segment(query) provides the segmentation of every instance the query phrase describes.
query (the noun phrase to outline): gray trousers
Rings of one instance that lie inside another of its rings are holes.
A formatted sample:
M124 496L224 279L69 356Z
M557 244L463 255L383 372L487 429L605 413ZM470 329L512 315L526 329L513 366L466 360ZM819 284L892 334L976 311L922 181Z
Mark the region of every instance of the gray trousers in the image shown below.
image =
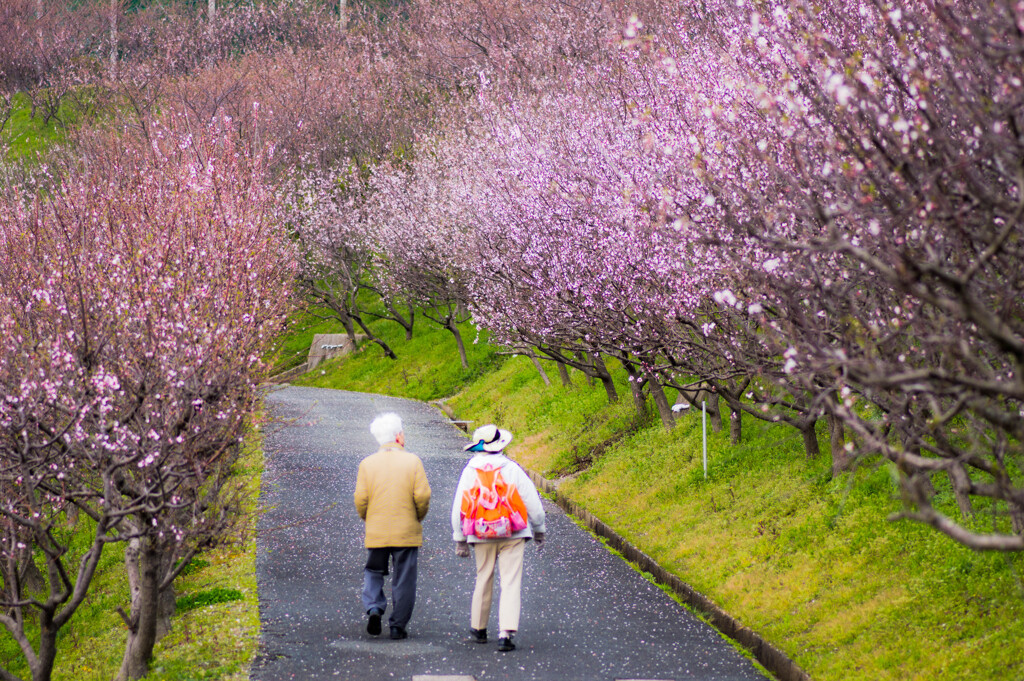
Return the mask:
M384 592L384 578L389 574L388 565L389 556L393 565L392 592L393 605L388 626L406 628L411 617L415 601L417 571L418 547L369 548L367 562L364 572L364 581L362 595L362 602L366 613L376 608L382 613L387 609L387 602Z

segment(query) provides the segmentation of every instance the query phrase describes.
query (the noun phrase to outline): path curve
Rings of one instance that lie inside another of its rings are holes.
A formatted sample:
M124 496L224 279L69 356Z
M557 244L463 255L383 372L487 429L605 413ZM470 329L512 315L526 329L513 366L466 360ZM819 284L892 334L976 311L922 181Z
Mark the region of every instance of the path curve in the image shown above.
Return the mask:
M484 646L468 642L469 608L473 582L472 560L454 557L448 513L459 474L467 458L461 449L467 440L433 407L410 400L342 391L287 386L273 390L266 399L281 424L265 434L266 463L261 504L265 511L259 522L257 569L261 624L261 649L250 676L257 681L349 679L354 680L456 678L483 681L595 681L629 679L732 681L764 679L751 663L726 641L572 522L557 506L546 501L548 540L541 554L528 544L523 587L523 613L514 653L498 653L494 642ZM432 507L424 523L425 544L420 553L417 602L406 641L368 636L359 597L365 553L362 543L363 527L352 502L358 461L377 449L367 427L376 414L392 410L403 416L408 448L422 457L433 494ZM495 634L497 601L488 630Z

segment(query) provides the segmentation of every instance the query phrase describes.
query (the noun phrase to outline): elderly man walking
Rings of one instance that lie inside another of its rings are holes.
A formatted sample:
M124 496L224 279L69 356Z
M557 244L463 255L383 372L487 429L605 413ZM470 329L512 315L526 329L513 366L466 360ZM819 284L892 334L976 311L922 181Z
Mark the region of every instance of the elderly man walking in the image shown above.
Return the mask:
M365 523L365 545L368 550L368 558L365 566L362 602L368 617L367 632L372 635L381 634L381 620L388 605L384 592L384 579L389 573L389 558L394 572L392 583L393 606L389 621L391 639L407 639L407 628L415 602L418 549L422 544L422 521L428 511L431 493L422 462L418 456L405 450L405 438L401 419L396 413L378 415L369 428L380 446L379 450L362 461L359 466L354 497L356 509Z

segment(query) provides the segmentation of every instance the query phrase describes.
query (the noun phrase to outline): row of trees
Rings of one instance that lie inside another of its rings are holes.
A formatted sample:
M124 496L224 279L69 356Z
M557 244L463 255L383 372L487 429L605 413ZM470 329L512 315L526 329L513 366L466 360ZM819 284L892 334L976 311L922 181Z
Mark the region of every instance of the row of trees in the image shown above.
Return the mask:
M141 2L122 0L99 0L71 3L56 0L11 0L0 7L0 115L11 112L11 93L22 92L30 99L33 117L66 125L67 111L73 111L76 117L101 118L120 105L119 95L137 98L139 90L149 91L166 82L167 77L186 75L245 53L264 53L288 45L321 46L336 39L341 33L336 19L325 13L321 2L222 3L218 13L214 0L200 11L184 0Z
M266 370L261 360L282 328L297 282L310 294L321 287L298 258L304 241L285 232L288 209L278 198L296 167L329 168L344 162L366 163L403 145L411 117L390 115L405 105L404 78L391 78L397 62L383 58L384 43L373 32L386 30L374 8L347 8L355 30L364 9L373 10L365 30L345 31L331 11L338 3L218 3L198 12L186 3L56 3L35 0L5 4L0 45L0 93L9 108L18 92L29 95L35 115L58 115L69 102L88 126L71 131L69 146L21 167L4 166L0 268L4 344L0 353L0 564L0 622L15 642L33 679L49 679L58 653L57 638L86 598L104 546L124 542L131 599L123 618L129 635L119 678L143 677L157 639L167 631L174 605L173 580L196 552L237 535L238 499L230 478L259 396L257 385ZM0 678L17 678L11 669L0 669ZM53 98L46 111L37 103Z
M273 221L271 199L255 160L238 154L234 140L217 129L190 136L172 126L156 128L157 143L148 149L111 138L91 148L87 163L37 192L8 188L0 212L0 317L3 333L0 355L0 525L3 625L18 644L35 680L50 678L59 633L85 599L103 549L112 542L127 542L126 563L131 588L130 611L123 613L129 635L120 678L144 676L158 633L167 629L174 602L172 580L196 552L227 537L239 519L230 476L257 399L262 356L281 327L290 302L295 265L293 251ZM84 534L92 539L78 552Z
M86 126L70 130L69 146L21 167L4 167L3 235L0 239L4 333L0 422L0 485L3 497L0 584L0 621L16 643L33 679L49 679L57 656L57 638L87 596L104 546L124 542L131 599L123 618L128 634L120 679L145 675L156 640L168 630L174 605L173 580L196 552L237 535L238 501L230 476L259 397L257 386L266 369L261 360L281 330L297 284L312 299L325 282L311 275L309 248L280 198L305 170L363 165L409 145L411 127L426 105L410 107L409 78L396 75L399 62L386 56L388 24L376 5L346 7L350 30L337 22L338 3L96 3L74 4L29 0L5 5L0 44L0 92L11 107L18 92L28 94L35 115L58 115L69 102ZM0 669L0 678L16 678L12 670Z
M578 7L528 5L448 2L431 5L430 15L410 12L408 40L402 59L443 87L428 124L416 127L411 152L345 167L305 166L296 232L314 246L318 284L344 271L348 290L373 286L396 310L408 303L426 307L446 327L467 312L498 341L538 358L578 368L604 381L611 399L618 398L602 356L626 366L639 407L651 395L666 426L674 421L663 388L675 387L685 399L727 404L733 438L740 438L743 416L789 424L800 432L808 456L818 456L818 434L827 423L835 473L849 467L859 454L881 455L899 473L907 517L926 523L974 549L1024 549L1024 488L1021 484L1021 329L1019 248L1022 186L1020 39L1021 8L1014 2L818 2L775 0L750 6L722 1L669 10L658 3ZM990 529L971 517L981 508L992 516Z
M680 10L652 3L582 5L444 2L403 6L404 19L316 60L318 73L344 69L358 86L350 89L316 75L317 93L295 76L253 86L244 102L257 101L286 82L302 83L311 134L279 133L291 145L282 211L304 253L301 283L311 301L332 310L351 335L358 326L369 334L362 294L375 292L388 316L411 332L413 306L450 331L461 348L457 322L470 315L500 343L601 379L611 399L618 397L603 357L625 365L638 409L651 396L666 427L674 422L664 388L676 388L684 400L707 402L715 419L724 401L733 438L739 440L744 416L789 424L800 432L808 456L818 456L818 433L827 426L834 472L850 467L858 453L882 454L900 474L907 515L978 549L1024 549L1020 478L1019 311L1015 306L1020 94L1014 26L1020 11L1011 3L809 3L779 0L748 9L727 2ZM952 490L961 518L932 503L939 488ZM996 519L990 532L969 519L980 505Z
M201 116L190 110L185 81L199 65L185 67L157 34L148 57L136 59L113 80L75 78L67 92L109 102L98 125L77 131L69 148L52 152L44 163L5 169L0 206L0 539L0 623L22 653L22 664L36 681L50 678L58 655L58 638L88 596L102 553L112 543L124 543L130 596L122 615L128 634L119 679L145 676L156 640L169 629L174 603L173 580L196 553L239 534L240 487L233 479L243 440L259 402L264 357L283 328L292 305L298 254L279 221L268 170L276 160L253 132L259 128L258 109L237 122L222 106ZM291 11L302 20L283 26L284 35L307 36L318 16L278 7L224 12L224 34L260 36L270 20ZM44 48L79 29L68 13L45 32L41 24L61 10L56 3L26 3L20 8L4 5ZM25 82L4 81L4 95L50 88L44 62L31 60ZM63 57L71 64L95 54L80 44ZM188 51L188 31L180 32L178 50ZM278 37L269 33L258 39L277 49ZM18 679L13 669L0 669L0 679ZM3 42L6 58L16 46Z

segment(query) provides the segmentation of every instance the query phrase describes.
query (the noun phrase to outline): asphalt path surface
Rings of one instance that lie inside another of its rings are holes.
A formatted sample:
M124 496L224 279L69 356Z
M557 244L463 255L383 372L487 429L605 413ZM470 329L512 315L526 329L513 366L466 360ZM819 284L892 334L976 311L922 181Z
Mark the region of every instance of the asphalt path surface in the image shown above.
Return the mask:
M528 543L523 583L523 610L515 652L497 652L497 593L488 629L492 640L485 646L469 642L469 612L475 572L473 560L455 557L449 518L455 487L468 455L462 451L467 438L430 405L389 397L310 388L286 387L272 391L267 398L280 423L265 434L266 462L258 540L257 572L262 629L261 648L250 678L262 681L297 679L473 679L477 681L730 680L765 679L751 663L718 634L607 549L546 499L548 538L542 552ZM354 508L353 496L358 463L378 447L367 429L375 415L394 410L403 418L408 448L422 458L432 490L431 508L424 522L424 546L420 549L417 600L407 640L391 641L386 632L378 638L368 635L360 598L364 560L363 525Z

